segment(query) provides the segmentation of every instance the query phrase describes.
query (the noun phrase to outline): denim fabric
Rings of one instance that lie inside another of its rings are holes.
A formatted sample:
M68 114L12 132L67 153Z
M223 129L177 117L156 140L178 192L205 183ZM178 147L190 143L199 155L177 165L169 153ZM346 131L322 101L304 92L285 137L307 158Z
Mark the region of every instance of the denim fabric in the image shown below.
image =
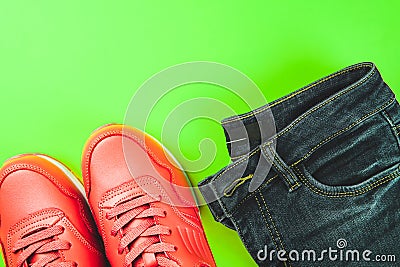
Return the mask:
M228 149L233 162L216 174L202 181L200 185L210 187L201 190L215 219L230 228L236 230L253 259L261 266L400 266L400 173L399 169L400 155L400 109L393 93L383 80L375 65L371 63L361 63L344 69L311 84L265 106L245 114L225 119L222 124L226 134ZM255 178L255 173L263 178L263 183L253 193L248 190L250 181ZM276 131L265 129L275 123ZM383 258L392 262L377 262ZM316 252L315 260L311 249ZM247 140L248 145L240 145ZM227 183L227 178L235 183ZM274 118L268 115L272 111ZM267 168L268 163L273 167Z

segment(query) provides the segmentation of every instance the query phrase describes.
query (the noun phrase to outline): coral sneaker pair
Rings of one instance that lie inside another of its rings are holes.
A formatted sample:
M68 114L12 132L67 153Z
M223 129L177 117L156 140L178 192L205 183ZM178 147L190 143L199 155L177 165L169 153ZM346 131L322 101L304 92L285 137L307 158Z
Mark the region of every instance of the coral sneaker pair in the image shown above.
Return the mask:
M82 163L84 186L63 164L54 159L44 155L34 154L17 156L7 161L0 170L0 237L3 253L7 266L14 267L42 266L53 267L82 266L130 266L134 267L173 266L195 266L200 267L215 266L201 223L198 210L184 173L178 168L177 164L167 152L155 139L133 128L120 125L107 125L94 132L85 146Z

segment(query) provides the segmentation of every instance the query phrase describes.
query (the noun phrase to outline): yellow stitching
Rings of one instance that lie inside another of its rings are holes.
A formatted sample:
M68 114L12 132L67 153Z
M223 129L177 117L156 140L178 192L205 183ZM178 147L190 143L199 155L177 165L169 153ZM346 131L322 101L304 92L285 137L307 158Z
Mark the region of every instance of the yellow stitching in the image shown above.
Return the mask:
M242 177L238 179L237 179L230 184L224 191L224 196L229 197L233 195L233 194L236 190L239 187L248 180L253 178L253 174L251 174L245 177Z
M396 128L400 127L400 125L396 125L393 120L391 116L390 116L386 110L384 110L383 109L382 114L384 118L389 124L390 125L392 130L392 134L393 134L397 142L397 145L400 149L400 141L398 137L399 133L400 133L398 129Z
M226 218L223 219L226 219L227 215L227 209L225 205L222 201L218 201L219 204L223 206L221 207L224 214L222 215ZM219 216L220 215L215 214L216 219L219 221L223 218Z
M397 141L398 145L400 145L399 141L397 136L399 135L399 131L397 129L400 125L398 125L396 126L393 120L390 115L385 111L387 110L383 110L382 113L382 115L384 118L389 124L392 130L392 132Z
M235 159L242 157L244 155L238 155L240 156L231 157L232 160Z
M263 189L269 184L276 178L279 176L277 174L269 179L261 186L255 191L248 195L243 199L240 202L232 211L231 213L233 214L240 206L244 204L244 202L253 196L257 193L261 191L261 189Z
M342 92L321 105L314 108L305 113L294 121L293 124L283 131L272 137L274 139L276 139L284 134L295 126L303 119L311 114L320 108L333 101L340 97L344 94L354 89L365 82L374 74L376 70L374 70L370 75L366 77L362 80L355 84L347 90ZM260 111L257 111L253 113L249 114L249 116L236 118L236 117L232 120L225 121L220 124L225 124L229 122L237 120L246 118L250 116L252 116L262 111L279 103L286 101L287 99L283 98L281 102L275 103L273 103L267 107ZM371 66L373 66L369 64L365 64L352 68L343 72L337 73L339 75L344 73L350 71L364 67ZM323 82L335 77L336 75L334 76L328 76L325 80L320 81ZM235 157L231 157L231 159L234 159L242 157L241 155ZM313 84L310 88L316 85L318 84ZM295 95L290 95L287 97L292 97ZM306 89L302 89L305 91L309 89L305 88ZM396 128L400 126L399 124ZM299 92L300 93L304 91Z
M296 187L300 185L296 180L296 183L292 185L289 189L291 191L293 191Z
M297 180L290 171L276 155L273 157L277 160L278 164L282 166L289 174L293 179L294 182L295 180L295 183L293 184L289 183L290 186L291 184L290 190L293 190L298 184ZM268 142L267 144L269 147L272 153L273 150L272 149L271 143L273 142ZM265 151L265 146L264 149ZM274 155L275 153L276 153L275 151Z
M287 177L274 162L273 158L272 160L271 158L266 151L263 151L266 153L264 153L265 155L271 163L282 175L284 179L285 179L288 184L288 186L291 186L291 184L288 178ZM265 150L264 146L263 149Z
M280 236L280 234L277 229L276 227L273 219L270 212L265 200L262 194L260 192L259 194L260 196L263 201L263 202L265 206L265 208L271 221L271 223L276 233L281 246L283 249L284 250L286 251L285 246L283 244L282 240ZM287 261L287 263L288 263L290 267L291 265L289 261Z
M383 184L392 180L400 175L398 169L394 172L372 183L367 186L357 190L350 192L335 192L337 193L323 191L316 187L308 181L309 180L305 177L297 166L293 167L296 168L300 178L307 185L308 185L311 190L318 194L322 196L332 197L337 198L351 196L357 196L366 193Z
M260 150L260 148L257 148L257 149L247 156L241 160L238 161L234 164L228 167L221 173L216 177L213 179L211 180L214 181L218 179L224 174L231 169L245 161L247 159L248 159ZM216 216L217 220L219 220L221 219L217 214ZM225 209L224 212L227 210L225 206L226 205L223 205Z
M264 221L271 236L271 238L277 250L279 248L278 244L276 242L274 234L273 234L271 229L270 228L269 224L264 214L263 210L257 197L256 195L255 198L255 199L257 203L262 216Z
M300 175L303 179L302 179L304 182L312 187L313 191L316 190L315 192L321 195L323 195L335 197L342 197L338 195L346 195L353 196L360 195L355 192L361 192L361 194L369 191L376 187L370 187L376 183L378 183L379 186L381 180L384 180L389 177L389 180L394 174L398 174L398 172L397 171L391 174L380 179L364 188L351 192L336 192L338 193L326 192L321 190L317 188L309 182L307 178L303 175L297 166L295 166L295 167ZM383 183L385 182L387 181L383 181ZM364 192L361 191L366 191Z
M291 94L278 101L274 102L273 102L269 105L267 105L259 110L256 110L247 114L243 114L242 116L235 117L229 120L227 120L221 123L222 124L227 124L227 123L247 118L255 115L267 109L277 105L288 100L289 99L314 87L340 75L351 71L365 67L371 67L374 65L368 64L361 64L363 65L358 65L352 68L346 69L334 74L332 74L304 88L294 92ZM366 77L369 78L370 76Z
M258 148L250 154L246 156L246 157L241 160L238 161L234 164L225 169L225 170L212 180L214 180L214 181L218 179L224 174L231 169L245 161L247 159L248 159L260 150L260 148Z
M360 66L357 66L357 67L342 71L338 73L329 76L319 81L291 94L278 101L274 102L273 102L269 105L267 105L263 108L254 112L250 112L249 114L245 114L241 116L236 117L226 121L222 122L222 124L225 124L231 122L236 121L240 119L244 119L255 115L269 108L286 101L291 98L312 88L324 82L344 73L357 69L367 66L369 65L362 66L364 65Z
M400 133L400 129L399 131L400 125L394 125L393 129L394 129L396 135L399 135Z
M299 117L291 124L284 130L280 132L273 137L271 138L276 139L283 135L287 132L293 128L305 118L310 115L314 112L340 97L359 86L360 85L365 82L368 78L366 78L366 80L363 80L344 91L334 96L328 100L317 106L316 106L305 113ZM372 75L374 72L371 73L371 74Z
M376 113L380 110L385 108L392 103L396 99L391 99L380 107L376 109L365 115L356 121L344 128L323 140L311 149L310 151L297 161L295 163L291 164L291 168L292 167L296 165L308 157L317 149L322 145L344 132L352 128L367 118L372 114Z
M299 185L300 184L296 181L293 185L288 178L279 168L269 156L267 152L265 150L265 146L263 146L264 153L263 154L268 158L272 165L276 167L277 170L281 173L288 184L289 188L289 190L293 190L295 187ZM274 157L274 161L275 159L279 161L279 160L275 155ZM286 167L285 170L289 172L290 175L290 173ZM270 142L266 144L270 145ZM294 178L292 175L291 176Z

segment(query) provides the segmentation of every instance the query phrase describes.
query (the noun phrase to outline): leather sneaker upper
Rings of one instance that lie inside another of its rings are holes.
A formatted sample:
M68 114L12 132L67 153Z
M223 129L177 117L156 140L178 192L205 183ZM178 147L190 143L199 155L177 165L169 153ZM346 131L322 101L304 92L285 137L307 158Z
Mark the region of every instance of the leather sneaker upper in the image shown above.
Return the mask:
M10 160L1 168L0 191L0 214L1 218L0 237L2 247L7 266L11 267L44 266L55 267L78 266L108 266L97 231L88 206L84 196L78 188L80 182L60 163L54 165L55 160L41 155L24 155Z
M198 210L185 175L161 145L153 138L136 129L119 125L110 125L97 130L90 138L85 148L83 156L82 169L86 192L97 224L103 239L107 256L112 266L141 266L145 267L160 266L196 266L200 267L215 266L201 223Z

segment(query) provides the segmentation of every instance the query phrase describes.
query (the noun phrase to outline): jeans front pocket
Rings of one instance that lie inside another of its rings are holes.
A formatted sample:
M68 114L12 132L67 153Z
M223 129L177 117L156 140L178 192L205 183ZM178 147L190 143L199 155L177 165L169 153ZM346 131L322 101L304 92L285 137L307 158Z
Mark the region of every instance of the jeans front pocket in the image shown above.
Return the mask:
M391 180L396 178L399 174L400 152L397 136L393 132L393 128L383 112L380 112L357 124L349 124L350 126L341 130L326 142L322 145L316 146L305 160L293 167L304 184L315 192L332 194L339 196L346 196L362 194L382 185Z

